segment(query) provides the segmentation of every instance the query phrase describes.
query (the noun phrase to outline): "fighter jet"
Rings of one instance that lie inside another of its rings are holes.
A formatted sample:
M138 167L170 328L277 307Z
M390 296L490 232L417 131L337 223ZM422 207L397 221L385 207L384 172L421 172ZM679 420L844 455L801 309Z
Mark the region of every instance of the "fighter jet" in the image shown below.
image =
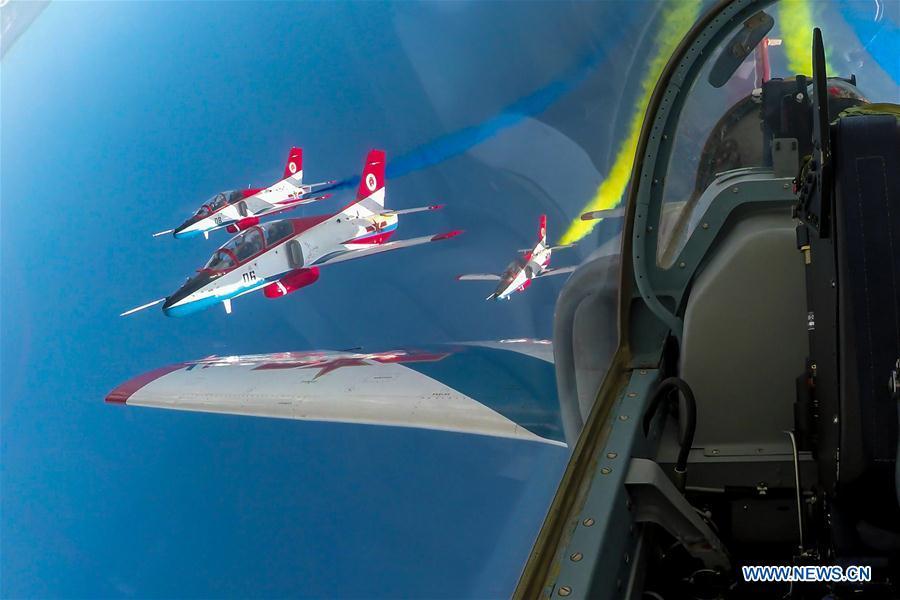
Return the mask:
M283 296L318 281L320 267L384 252L451 238L462 232L456 231L398 241L388 241L398 227L399 215L441 209L442 204L399 210L385 210L385 153L381 150L373 150L368 154L359 187L356 200L335 214L286 219L251 226L218 249L203 268L172 295L124 312L124 316L163 302L163 312L168 316L181 316L193 313L222 302L227 313L231 313L231 299L261 289L268 299Z
M154 237L170 234L177 238L185 238L203 235L208 238L210 232L225 227L229 233L237 233L259 223L260 217L278 213L295 208L301 205L330 198L330 194L313 197L308 196L314 189L335 183L331 181L303 185L302 148L292 147L285 167L283 179L267 188L252 188L220 192L208 200L188 219L176 228L154 233Z
M509 264L503 274L466 274L457 276L457 280L464 281L500 281L494 292L486 298L487 300L500 299L510 299L511 294L517 291L523 291L530 285L532 280L537 278L570 273L575 270L575 266L566 267L555 269L548 268L550 262L552 251L570 247L575 244L556 246L548 246L546 239L546 215L541 215L540 220L538 243L532 248L519 250L519 256Z

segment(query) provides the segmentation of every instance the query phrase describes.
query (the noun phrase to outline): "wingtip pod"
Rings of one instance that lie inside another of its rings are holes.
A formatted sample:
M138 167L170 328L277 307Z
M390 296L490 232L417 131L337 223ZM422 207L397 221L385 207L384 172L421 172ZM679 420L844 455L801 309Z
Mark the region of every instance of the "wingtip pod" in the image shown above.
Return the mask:
M539 220L539 240L543 242L546 241L547 222L547 218L546 214L541 214Z
M299 173L302 179L302 148L296 147L292 147L290 150L284 173L284 178L286 179L290 177L295 176Z
M462 230L456 230L445 233L438 234L432 237L430 241L436 241L453 238L465 232Z
M371 196L379 190L383 188L385 184L385 151L376 149L370 151L367 155L358 189L357 200L362 200Z

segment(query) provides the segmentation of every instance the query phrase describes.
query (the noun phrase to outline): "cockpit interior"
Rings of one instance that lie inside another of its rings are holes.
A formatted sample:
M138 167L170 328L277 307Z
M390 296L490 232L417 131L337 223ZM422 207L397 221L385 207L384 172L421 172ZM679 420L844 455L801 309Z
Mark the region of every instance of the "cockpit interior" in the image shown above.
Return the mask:
M898 89L848 74L828 74L825 50L839 53L839 40L824 40L820 30L810 31L810 72L792 74L779 48L781 38L796 33L782 28L771 2L718 2L694 27L672 56L650 100L632 173L620 252L598 255L575 271L556 302L554 352L563 420L573 455L516 590L516 597L641 598L900 598L900 487L897 475L900 345L900 106L870 103L869 97L895 103ZM748 582L742 568L753 565L870 567L870 580ZM599 334L613 324L619 335Z

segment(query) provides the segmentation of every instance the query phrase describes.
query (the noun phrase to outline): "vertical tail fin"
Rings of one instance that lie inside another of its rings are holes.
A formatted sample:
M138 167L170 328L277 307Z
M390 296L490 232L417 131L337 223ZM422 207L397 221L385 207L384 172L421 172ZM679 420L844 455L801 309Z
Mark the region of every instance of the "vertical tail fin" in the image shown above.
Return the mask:
M383 213L385 201L385 152L381 150L371 150L367 155L355 200L343 209L344 214L366 215Z
M371 150L367 156L357 193L357 203L370 198L382 207L384 206L385 168L385 152L382 150Z
M303 173L302 168L302 148L291 147L284 173L284 179L291 178L298 180L298 182L302 182Z
M541 214L539 221L539 242L546 246L547 245L546 236L547 219L546 214Z

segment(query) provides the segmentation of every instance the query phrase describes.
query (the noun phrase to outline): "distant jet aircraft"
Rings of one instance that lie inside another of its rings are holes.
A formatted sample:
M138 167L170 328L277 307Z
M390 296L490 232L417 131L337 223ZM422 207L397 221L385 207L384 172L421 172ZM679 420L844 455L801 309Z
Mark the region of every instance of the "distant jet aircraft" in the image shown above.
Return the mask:
M439 209L443 205L437 205L398 210L385 210L385 152L374 149L368 154L359 187L356 200L336 214L286 219L251 226L216 251L205 266L172 295L126 311L121 317L163 302L163 312L169 316L187 315L221 302L230 314L232 299L262 288L267 298L283 296L315 282L322 266L384 252L451 238L462 232L456 231L392 242L388 241L398 227L399 215Z
M244 190L234 190L218 193L201 206L195 214L178 227L152 234L157 237L171 233L177 238L193 237L201 234L208 237L210 231L225 228L231 233L237 233L259 223L259 218L292 209L301 205L329 198L330 194L314 197L307 197L315 188L336 183L332 181L303 185L302 148L293 147L290 151L282 180L267 188L251 188Z
M512 293L525 290L530 284L533 279L549 276L570 273L575 270L575 266L552 269L548 268L550 262L552 251L570 247L575 244L548 247L546 239L546 215L541 215L538 242L532 249L519 250L520 255L509 265L503 274L468 274L460 275L456 278L461 281L479 280L484 281L500 281L494 292L486 298L487 300L498 299L509 299Z

